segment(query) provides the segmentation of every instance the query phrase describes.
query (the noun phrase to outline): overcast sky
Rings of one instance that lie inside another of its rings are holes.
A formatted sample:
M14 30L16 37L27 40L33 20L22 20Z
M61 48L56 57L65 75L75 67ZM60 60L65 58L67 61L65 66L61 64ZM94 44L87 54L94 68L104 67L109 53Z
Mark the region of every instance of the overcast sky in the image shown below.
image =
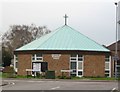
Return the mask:
M46 25L48 28L49 29L53 31L57 28L64 25L64 17L63 19L64 14L67 14L69 16L68 21L68 25L82 33L92 39L101 44L108 45L114 42L115 40L115 9L114 0L43 0L45 1L39 0L10 0L5 0L0 2L0 12L1 10L0 18L1 22L0 33L2 33L6 32L9 28L9 26L14 24L18 24L23 25L21 24L29 25L32 23L36 24L38 26L42 26ZM120 0L115 0L118 1Z

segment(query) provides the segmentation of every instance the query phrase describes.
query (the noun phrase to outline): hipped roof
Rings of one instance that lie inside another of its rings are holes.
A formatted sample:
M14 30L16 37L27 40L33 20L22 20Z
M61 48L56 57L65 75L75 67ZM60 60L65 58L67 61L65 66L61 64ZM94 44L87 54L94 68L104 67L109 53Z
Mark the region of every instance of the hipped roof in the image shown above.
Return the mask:
M26 44L28 45L23 46L20 48L16 49L16 51L26 51L30 50L28 51L35 50L74 50L89 51L97 51L108 52L110 51L106 48L97 43L84 35L74 29L67 25L65 25L48 34L43 36L38 39L35 40L30 43Z

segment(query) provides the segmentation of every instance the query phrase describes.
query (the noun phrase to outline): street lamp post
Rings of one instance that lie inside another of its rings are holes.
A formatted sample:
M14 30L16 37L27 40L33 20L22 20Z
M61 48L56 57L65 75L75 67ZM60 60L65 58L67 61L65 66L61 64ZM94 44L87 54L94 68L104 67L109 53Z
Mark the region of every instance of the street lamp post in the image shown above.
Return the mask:
M115 78L117 78L117 64L118 56L117 49L118 49L117 45L118 47L117 42L118 35L117 32L117 16L118 18L117 14L118 16L117 11L118 13L117 8L118 3L116 2L115 1L116 11L116 38L115 51Z

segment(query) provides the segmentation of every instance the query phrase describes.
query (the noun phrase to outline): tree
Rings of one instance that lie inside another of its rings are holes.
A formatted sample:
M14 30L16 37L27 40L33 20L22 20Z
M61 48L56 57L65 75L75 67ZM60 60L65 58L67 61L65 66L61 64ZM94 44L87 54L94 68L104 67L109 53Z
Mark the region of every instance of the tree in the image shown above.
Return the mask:
M10 26L9 31L6 32L2 37L2 48L5 48L5 51L2 52L2 56L3 54L5 55L1 58L5 57L3 61L4 63L7 62L5 63L11 62L7 59L9 58L11 60L13 58L14 50L34 40L37 38L41 37L42 36L51 32L46 26L38 26L38 27L34 24L29 25L31 26L25 25L14 25ZM7 53L8 51L9 55L5 53Z
M11 64L11 56L9 52L3 47L2 50L2 55L3 67L8 66Z

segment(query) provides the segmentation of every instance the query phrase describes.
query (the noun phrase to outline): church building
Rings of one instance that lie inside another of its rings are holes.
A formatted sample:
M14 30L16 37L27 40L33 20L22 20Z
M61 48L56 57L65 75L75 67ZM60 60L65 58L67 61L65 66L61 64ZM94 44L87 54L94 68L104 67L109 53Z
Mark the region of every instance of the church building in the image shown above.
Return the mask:
M74 76L83 77L81 76L90 77L112 77L113 75L111 54L110 50L99 44L93 40L84 35L67 25L67 17L65 14L65 25L62 26L48 34L41 37L19 48L14 51L14 68L18 75L27 75L27 70L31 70L30 74L32 75L33 71L45 72L46 71L55 71L55 76L62 76L62 73L65 72L65 75L68 76Z

